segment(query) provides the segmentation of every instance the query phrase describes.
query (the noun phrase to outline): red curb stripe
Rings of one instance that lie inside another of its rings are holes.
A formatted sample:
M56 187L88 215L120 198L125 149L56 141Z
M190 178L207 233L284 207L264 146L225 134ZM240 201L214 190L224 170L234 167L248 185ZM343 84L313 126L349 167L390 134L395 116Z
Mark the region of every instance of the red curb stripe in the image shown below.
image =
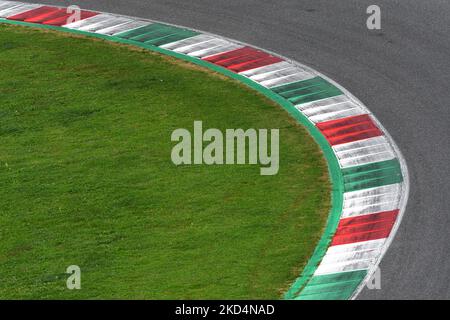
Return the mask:
M238 73L257 68L269 65L280 62L283 60L277 57L270 56L257 60L230 67L229 69L233 71Z
M340 119L323 122L316 124L318 128L324 135L331 145L335 145L357 141L383 135L382 131L378 128L369 115L365 114Z
M38 14L24 20L26 22L37 23L41 23L47 20L53 19L57 17L61 16L61 13L64 12L63 14L67 14L64 9L56 8L53 9L55 10L51 10L49 9L48 11L41 14Z
M34 16L42 14L47 12L50 10L56 9L56 8L48 6L44 6L40 7L30 10L11 16L7 17L7 19L12 20L16 20L23 21Z
M400 210L391 210L393 211L388 211L361 216L341 219L332 241L331 246L339 245L372 240L387 238L390 233Z
M375 221L393 219L395 220L397 214L398 214L399 210L395 210L387 211L363 215L355 217L344 218L340 220L338 227L345 227L350 226L354 224L363 224L370 223Z
M49 20L44 21L43 24L57 26L61 26L67 24L67 20L69 19L72 14L66 14L59 17ZM81 11L80 14L80 20L83 20L97 15L100 13L89 11ZM62 9L65 11L66 13L66 9Z
M33 23L37 23L57 26L61 26L67 23L67 19L71 17L74 13L67 13L67 8L60 8L48 6L43 6L6 18L10 20L15 20ZM88 11L81 10L80 15L80 20L82 20L96 15L99 13Z
M261 67L272 64L282 61L282 59L271 55L265 52L249 47L245 47L233 50L207 57L202 60L204 60L215 64L221 66L238 73L248 70Z
M205 58L203 60L210 62L215 63L215 64L225 60L242 56L246 54L250 54L258 51L250 47L246 46L241 48L216 54Z

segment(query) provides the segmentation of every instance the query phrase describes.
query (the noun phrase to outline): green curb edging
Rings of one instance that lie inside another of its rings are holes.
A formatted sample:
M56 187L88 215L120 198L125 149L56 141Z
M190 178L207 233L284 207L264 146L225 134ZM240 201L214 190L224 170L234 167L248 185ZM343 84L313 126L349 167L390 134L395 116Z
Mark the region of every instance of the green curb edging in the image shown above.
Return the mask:
M0 18L0 23L25 26L52 30L87 36L124 44L136 46L176 58L204 67L241 82L262 94L266 97L280 105L294 118L307 129L321 149L327 161L332 187L332 193L331 197L332 203L331 208L325 229L314 251L312 256L304 268L300 277L296 279L288 291L284 294L284 299L295 299L302 289L311 278L325 254L328 247L337 227L342 210L344 186L342 173L336 156L325 138L319 130L299 111L294 106L294 105L269 89L262 86L243 76L206 61L143 43L111 36L93 33L54 26L29 23L20 21L9 20Z

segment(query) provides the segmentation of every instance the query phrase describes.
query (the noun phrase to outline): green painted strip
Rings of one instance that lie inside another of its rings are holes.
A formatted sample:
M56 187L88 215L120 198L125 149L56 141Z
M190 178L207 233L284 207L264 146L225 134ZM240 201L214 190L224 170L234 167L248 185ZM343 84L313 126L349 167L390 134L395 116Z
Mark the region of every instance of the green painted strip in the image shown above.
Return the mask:
M359 271L345 272L341 273L331 274L316 276L313 277L308 284L309 285L319 285L334 282L348 281L352 281L357 279L361 279L365 277L368 271L364 270L357 270Z
M130 39L137 36L144 34L153 30L153 23L148 25L134 29L117 34L115 37L117 37L125 39Z
M272 88L272 90L280 95L294 104L298 104L305 103L317 100L331 97L344 94L343 92L333 85L324 79L320 77L314 77L314 78L282 85Z
M157 39L174 33L174 31L170 30L170 29L163 26L156 25L152 25L153 30L149 32L143 33L128 39L141 42L145 42L150 41L153 39Z
M192 31L158 23L154 23L137 29L122 33L116 36L118 37L135 41L144 42L148 44L158 46L192 37L200 33Z
M198 35L198 33L186 30L183 30L175 34L166 35L166 36L150 40L151 41L146 41L146 43L151 44L157 46L165 45L166 44L181 40L192 37Z
M40 25L19 21L6 20L0 18L0 22L15 25L34 27L93 37L109 41L136 46L186 61L209 69L241 82L251 88L257 91L281 106L295 119L307 129L321 149L328 164L328 168L331 180L332 188L331 200L332 200L331 208L325 229L312 256L304 268L300 277L295 280L291 287L284 295L284 299L293 299L297 297L304 286L312 277L320 262L325 254L337 227L342 210L344 186L343 185L343 178L337 158L328 142L316 126L309 121L304 115L295 108L293 104L271 90L243 76L221 67L200 59L195 58L158 47L116 36L113 37L105 35L86 32L82 31L47 25ZM137 30L147 27L142 27ZM135 30L126 33L131 33Z
M385 161L347 168L342 170L344 181L344 187L346 192L381 186L403 182L403 179L400 164L397 159L393 159Z
M302 291L301 295L317 294L321 294L334 292L339 291L337 292L345 291L350 285L350 287L354 287L358 286L358 285L362 279L357 279L355 280L349 281L345 281L334 283L330 283L319 285L315 285L313 286L308 284Z
M330 292L305 295L301 295L294 300L348 300L356 289L358 287L351 287L343 291Z
M314 276L303 290L299 297L302 300L326 300L324 299L342 300L349 299L358 286L367 274L367 270L360 270L356 271L352 271L334 274Z

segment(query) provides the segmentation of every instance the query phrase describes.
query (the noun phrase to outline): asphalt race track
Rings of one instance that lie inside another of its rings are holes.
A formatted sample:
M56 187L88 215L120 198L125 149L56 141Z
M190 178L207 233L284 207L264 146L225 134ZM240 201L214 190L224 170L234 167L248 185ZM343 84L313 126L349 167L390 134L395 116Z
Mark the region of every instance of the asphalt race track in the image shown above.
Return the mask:
M365 290L359 295L359 299L450 299L450 257L449 253L450 233L450 175L448 163L450 158L450 36L450 0L281 0L277 1L257 0L98 0L68 1L35 0L31 2L65 5L78 5L83 8L159 20L210 32L249 43L278 53L310 66L330 77L345 87L362 101L375 114L399 146L408 164L411 190L407 209L395 239L381 263L381 290ZM374 3L381 7L381 30L368 30L366 26L366 8Z

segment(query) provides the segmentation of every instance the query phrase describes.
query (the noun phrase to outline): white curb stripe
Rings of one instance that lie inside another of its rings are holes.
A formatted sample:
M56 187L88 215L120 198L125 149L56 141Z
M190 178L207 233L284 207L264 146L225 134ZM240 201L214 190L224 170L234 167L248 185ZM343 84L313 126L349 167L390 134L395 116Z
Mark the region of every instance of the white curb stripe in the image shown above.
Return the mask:
M82 21L89 20L85 23L76 27L72 27L72 29L76 29L82 31L93 32L97 32L97 30L106 29L104 28L114 27L130 21L130 19L115 16L106 14L102 14L92 17L98 19L86 19Z
M359 115L368 113L354 102L344 95L340 95L335 97L327 98L303 104L296 105L296 108L304 113L313 123L317 123L344 118Z
M202 43L213 40L218 38L208 35L201 34L192 37L180 40L173 42L160 46L162 48L175 51L175 50L187 47L189 47Z
M91 25L96 25L94 24L100 23L106 19L107 19L112 16L108 14L99 14L88 18L73 22L69 24L63 25L63 27L76 30L80 30L80 28L87 27Z
M89 32L98 25L106 21L110 20L112 16L108 14L99 14L92 17L71 23L63 26L64 27L77 30L85 31Z
M392 200L392 201L384 203L375 204L366 206L356 207L348 209L344 209L343 213L342 218L347 218L376 213L388 211L397 210L398 208L398 201L396 201Z
M381 146L377 147L373 147L370 149L365 149L368 154L363 154L355 155L351 156L350 153L344 156L347 158L340 158L339 161L342 168L361 165L389 160L395 158L395 156L389 146Z
M315 275L321 275L339 273L351 271L363 270L367 270L374 263L373 258L359 261L353 261L340 263L330 264L323 264L321 263L314 274Z
M368 250L373 250L382 247L385 241L385 239L377 239L375 240L371 240L363 242L354 243L338 245L329 247L326 253L326 255L330 254L330 255L343 253L356 252Z
M321 275L332 274L351 271L366 270L373 266L383 249L383 246L386 241L386 237L382 239L378 239L347 244L337 245L329 247L314 275Z
M233 44L229 42L221 39L211 39L206 41L205 41L195 44L182 47L174 49L173 51L184 54L191 55L202 50L214 48L221 46L228 48Z
M258 83L267 87L275 86L281 84L297 81L291 77L297 76L299 80L304 80L309 79L314 77L313 74L286 61L282 61L277 63L245 71L240 73L240 74L245 76Z
M402 184L394 184L385 186L362 190L344 193L343 212L341 218L345 218L374 213L394 210L399 209L402 192Z
M149 22L140 20L130 20L130 22L127 22L119 25L106 28L105 29L97 30L97 33L102 34L114 36L123 33L143 27L150 24Z
M381 195L386 194L400 193L401 191L401 184L393 184L389 185L383 186L378 187L365 189L361 190L348 192L344 193L344 201L362 198L363 197L368 197Z
M300 73L303 74L308 75L304 77L307 78L311 78L312 76L305 71L304 70L300 70L294 66L295 67L291 66L288 68L284 68L280 70L273 72L261 74L252 76L251 79L255 81L256 82L269 84L269 86L272 79L273 81L284 79L290 76L293 76Z
M251 79L255 81L260 83L264 81L275 80L289 76L295 75L296 74L300 72L305 73L305 71L295 67L295 66L290 65L289 67L274 71L270 72L265 72L265 73L252 76Z
M0 11L4 10L20 5L20 3L9 1L0 1Z
M309 79L313 77L312 74L299 68L295 68L295 71L291 69L287 69L285 73L282 69L282 71L276 73L272 76L268 77L271 79L262 81L257 81L262 85L268 88L270 88L290 83L298 81L301 81Z
M345 143L333 146L333 150L337 153L343 153L348 151L362 149L378 145L381 145L387 143L387 139L383 136L376 136L378 137L369 138L369 139L354 141L356 142Z
M360 165L388 160L395 158L394 151L384 136L376 137L335 146L333 146L333 149L338 158L340 164L342 168Z
M360 260L367 260L372 259L379 255L381 248L376 249L364 250L349 252L334 254L329 254L325 255L325 256L321 262L321 264L326 265L330 265Z
M195 57L200 58L204 58L215 55L238 49L244 47L241 45L229 42L226 43L228 44L224 44L209 48L201 50L196 51L189 53L189 55Z
M270 65L264 66L241 72L240 73L240 74L252 79L259 79L260 76L264 77L264 75L283 70L294 66L290 63L285 61L281 61Z
M23 3L21 3L13 1L0 1L0 10L3 10L19 6L19 5L23 5Z
M0 11L0 18L4 18L16 15L27 11L41 7L43 5L31 4L19 4L19 5L11 7L9 7Z

